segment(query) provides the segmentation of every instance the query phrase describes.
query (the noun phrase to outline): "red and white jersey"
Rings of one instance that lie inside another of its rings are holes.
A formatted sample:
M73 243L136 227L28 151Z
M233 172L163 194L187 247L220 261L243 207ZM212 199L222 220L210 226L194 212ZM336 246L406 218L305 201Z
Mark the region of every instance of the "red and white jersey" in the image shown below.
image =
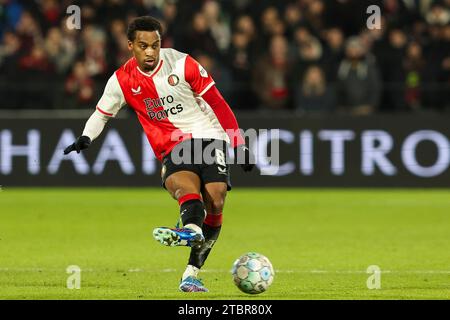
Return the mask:
M212 78L201 65L188 55L172 49L162 48L160 52L160 61L152 73L146 73L139 69L136 59L132 58L115 72L107 83L104 93L97 105L97 110L106 116L115 117L119 110L126 104L134 109L157 158L160 160L170 152L176 144L184 140L192 138L207 138L224 140L230 144L230 140L218 117L219 113L212 108L202 97L215 84Z

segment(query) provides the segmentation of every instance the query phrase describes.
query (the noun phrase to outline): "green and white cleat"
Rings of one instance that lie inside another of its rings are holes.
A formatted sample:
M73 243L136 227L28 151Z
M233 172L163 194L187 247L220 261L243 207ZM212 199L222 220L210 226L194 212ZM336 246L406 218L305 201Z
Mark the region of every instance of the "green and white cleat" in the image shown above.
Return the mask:
M191 229L187 228L181 228L183 229L176 228L158 227L153 230L153 237L159 242L164 245L172 247L179 246L185 246L192 247L197 249L201 247L205 241L204 236L200 233L198 233Z

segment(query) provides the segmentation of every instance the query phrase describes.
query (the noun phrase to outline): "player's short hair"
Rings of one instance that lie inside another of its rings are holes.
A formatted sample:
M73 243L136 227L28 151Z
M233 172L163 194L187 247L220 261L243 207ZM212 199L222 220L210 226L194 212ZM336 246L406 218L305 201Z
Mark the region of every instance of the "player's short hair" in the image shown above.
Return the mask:
M136 31L158 31L161 36L162 34L162 26L160 22L156 19L150 16L142 16L137 18L136 18L130 23L128 27L127 34L128 40L133 41L135 40L136 36Z

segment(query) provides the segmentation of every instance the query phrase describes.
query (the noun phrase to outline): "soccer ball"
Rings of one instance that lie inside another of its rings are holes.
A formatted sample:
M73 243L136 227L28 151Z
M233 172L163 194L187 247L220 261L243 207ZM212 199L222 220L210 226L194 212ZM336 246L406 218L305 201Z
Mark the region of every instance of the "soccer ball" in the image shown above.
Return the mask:
M266 291L273 281L275 273L272 265L268 258L261 254L254 252L250 252L243 255L238 259L234 263L231 271L235 285L242 291L249 294L258 294Z

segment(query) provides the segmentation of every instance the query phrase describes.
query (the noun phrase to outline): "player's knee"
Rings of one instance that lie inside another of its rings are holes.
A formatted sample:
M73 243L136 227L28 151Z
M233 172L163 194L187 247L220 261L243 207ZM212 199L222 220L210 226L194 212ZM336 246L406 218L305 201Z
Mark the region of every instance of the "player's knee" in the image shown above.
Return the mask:
M211 210L210 214L219 214L223 212L223 210L225 202L226 194L226 189L225 191L219 190L218 192L214 192L211 196L210 203Z
M212 214L219 214L223 212L224 205L224 201L225 202L223 198L216 198L218 199L213 199L213 201L211 203L211 211L213 211L208 213Z

